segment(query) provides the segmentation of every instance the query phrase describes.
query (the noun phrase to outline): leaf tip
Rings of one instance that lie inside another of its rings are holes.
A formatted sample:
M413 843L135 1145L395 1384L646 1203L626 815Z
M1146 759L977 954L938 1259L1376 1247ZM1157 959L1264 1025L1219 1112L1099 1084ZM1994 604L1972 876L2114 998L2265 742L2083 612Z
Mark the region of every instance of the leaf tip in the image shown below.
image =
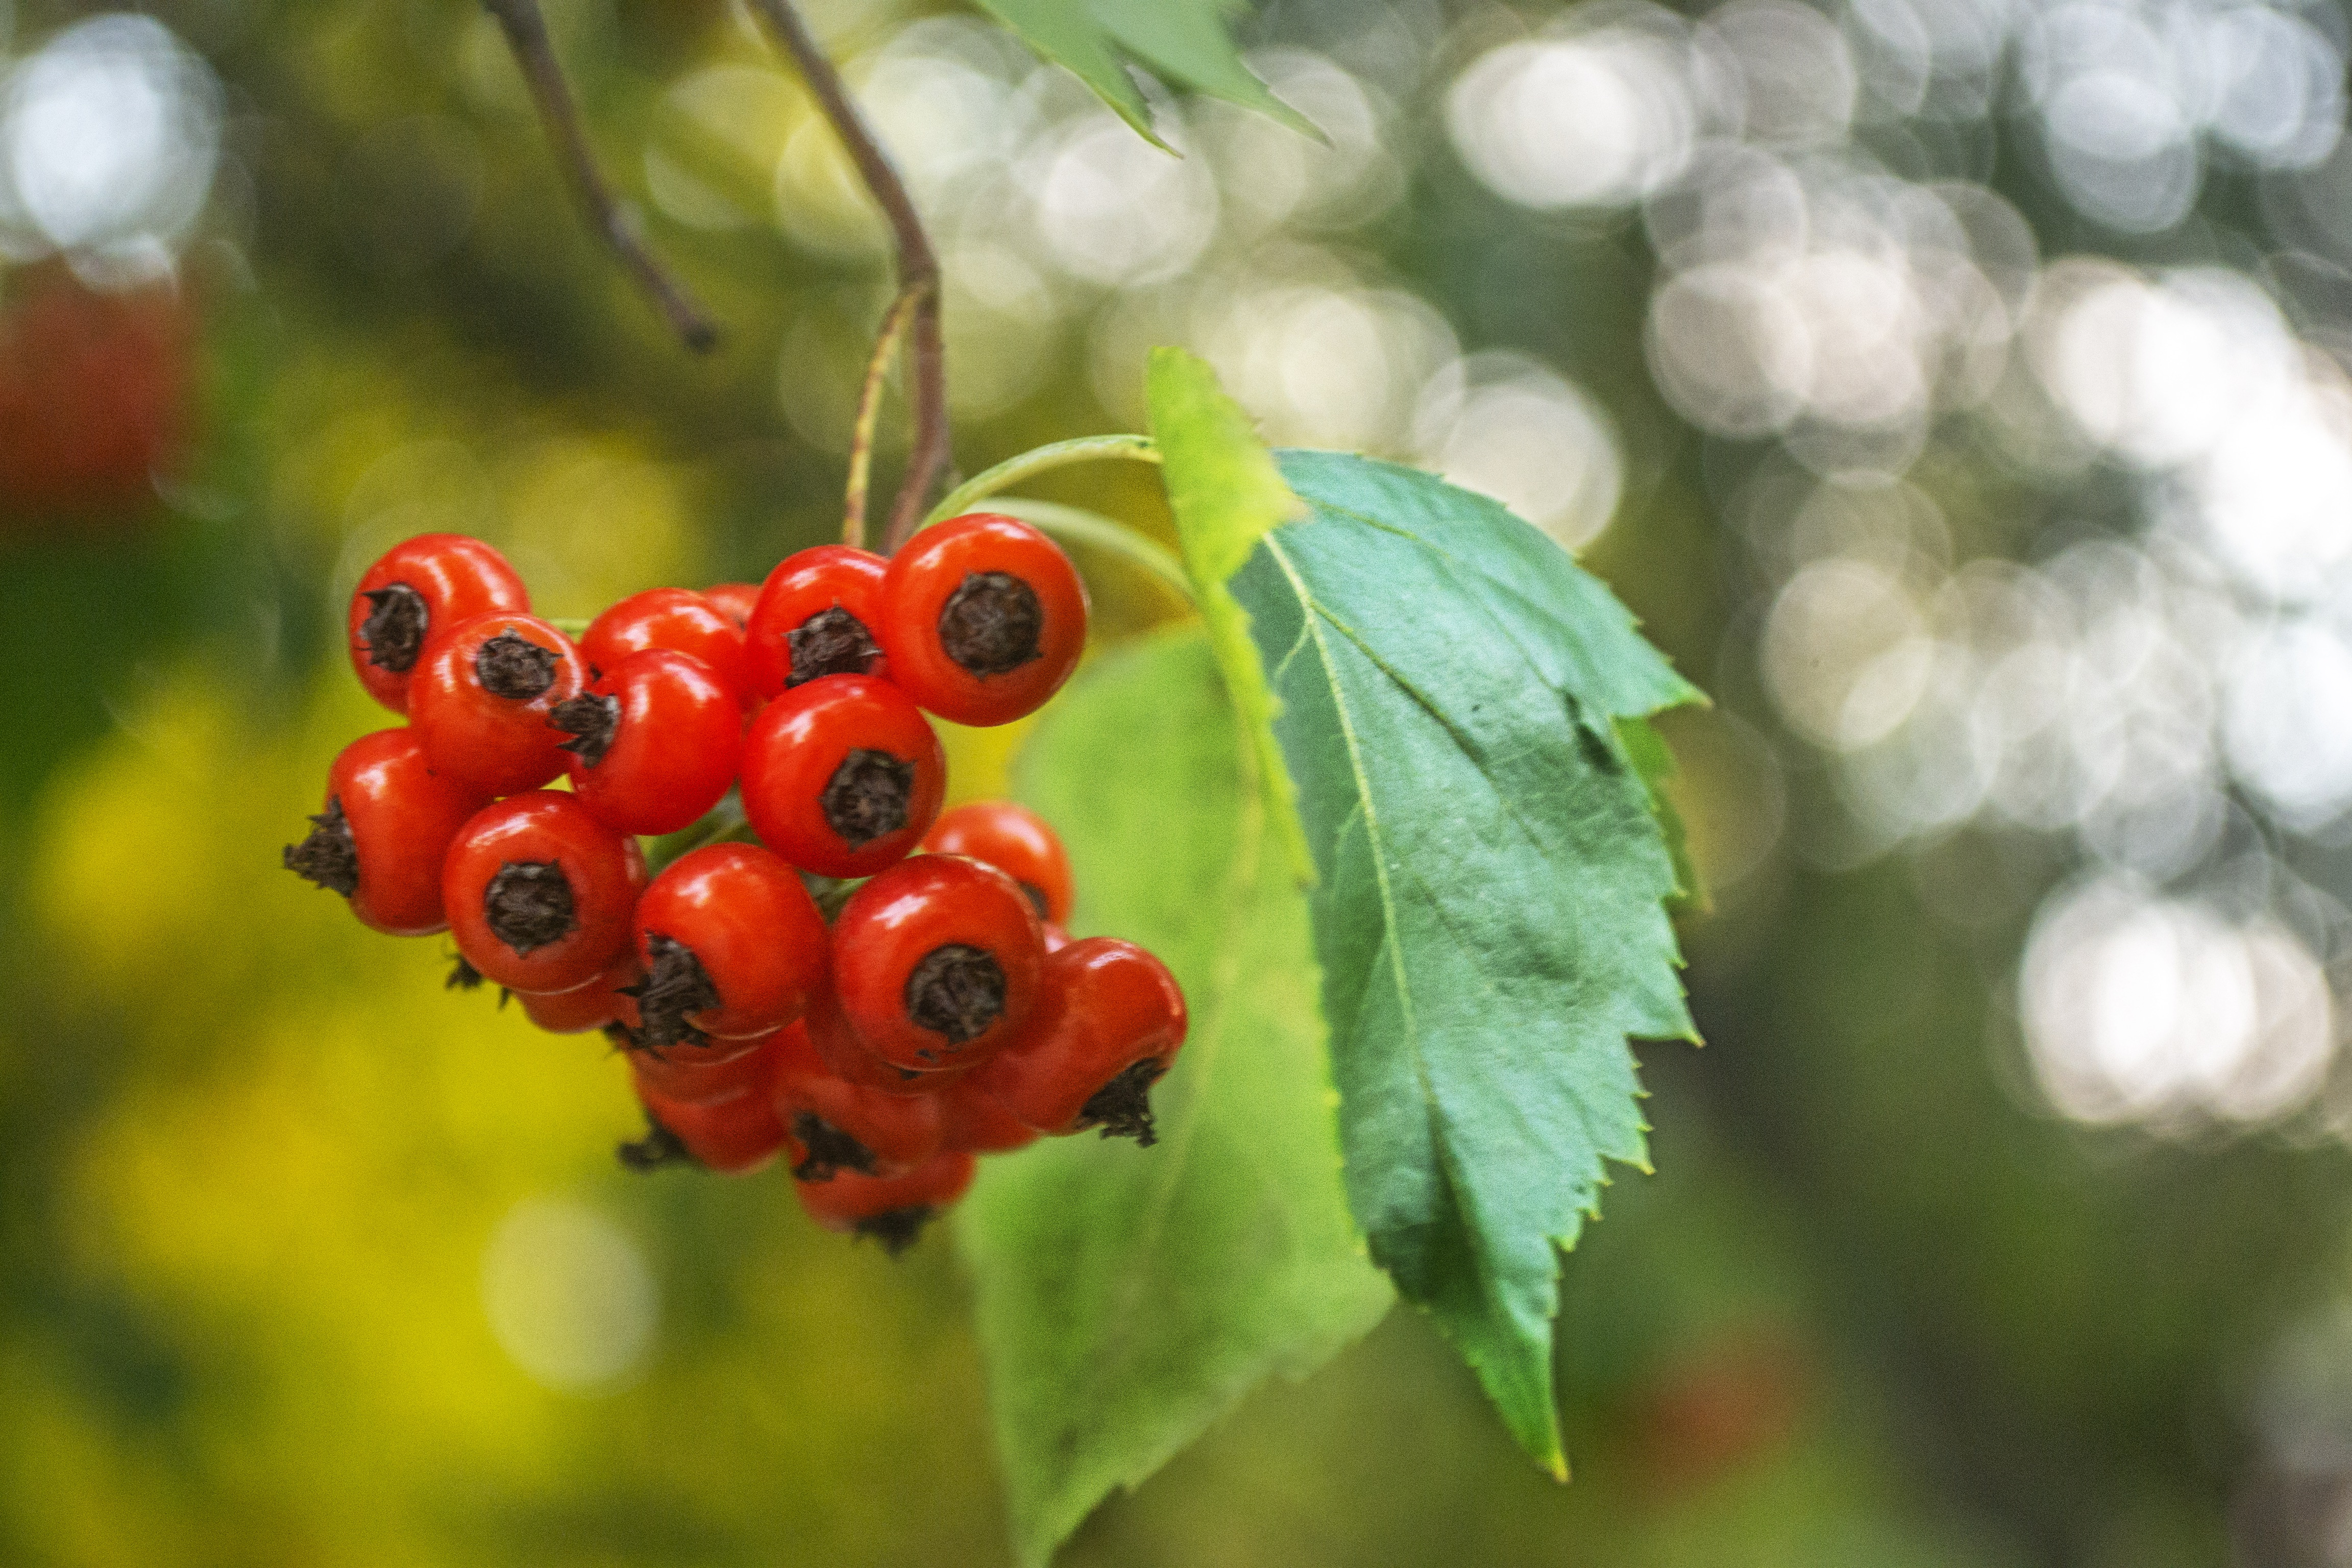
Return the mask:
M1172 157L1181 159L1183 154L1160 137L1152 126L1149 104L1139 93L1132 102L1115 97L1099 83L1087 76L1088 84L1095 87L1098 95L1142 140L1160 151Z

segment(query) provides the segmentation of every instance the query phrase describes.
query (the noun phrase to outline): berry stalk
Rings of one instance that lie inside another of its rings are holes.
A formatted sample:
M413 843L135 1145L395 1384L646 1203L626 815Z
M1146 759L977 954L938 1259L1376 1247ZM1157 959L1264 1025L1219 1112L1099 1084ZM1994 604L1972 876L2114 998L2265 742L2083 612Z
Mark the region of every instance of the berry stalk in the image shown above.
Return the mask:
M833 125L893 234L898 289L892 315L906 307L914 371L910 403L914 433L906 473L893 504L885 541L893 550L915 531L929 493L951 464L940 312L940 272L938 259L903 181L848 95L837 71L789 0L749 0L751 9L768 25L798 68L829 122Z
M1161 460L1154 441L1147 436L1123 433L1075 438L1042 446L1003 461L954 489L925 516L919 526L927 527L972 510L980 502L1039 474L1078 463L1100 460L1129 460L1157 464Z

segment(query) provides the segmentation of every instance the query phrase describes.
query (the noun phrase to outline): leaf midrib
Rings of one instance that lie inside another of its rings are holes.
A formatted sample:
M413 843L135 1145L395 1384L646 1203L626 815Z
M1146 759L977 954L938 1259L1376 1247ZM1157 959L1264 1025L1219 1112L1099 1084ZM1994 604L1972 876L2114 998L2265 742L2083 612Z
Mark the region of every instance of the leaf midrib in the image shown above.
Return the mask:
M1501 1295L1502 1271L1487 1254L1484 1226L1475 1221L1476 1194L1459 1179L1457 1155L1423 1042L1411 986L1404 970L1397 897L1356 725L1322 622L1345 637L1386 679L1436 721L1528 844L1549 864L1552 858L1539 834L1478 763L1476 750L1428 697L1368 645L1361 635L1320 603L1275 534L1260 541L1281 571L1301 609L1301 632L1276 668L1284 671L1310 644L1322 668L1348 753L1355 797L1350 816L1360 816L1373 861L1382 921L1381 944L1404 1016L1415 1077L1447 1191L1483 1264L1477 1270L1480 1292L1505 1321L1517 1318L1511 1304ZM1593 1124L1596 1110L1580 1092L1565 1095L1591 1158L1587 1164L1601 1167L1605 1142ZM1407 531L1363 518L1370 525L1444 557L1444 553ZM1452 941L1484 981L1487 978L1472 945L1456 935ZM1427 892L1423 899L1444 922L1442 902ZM1327 508L1335 514L1360 520L1360 515L1341 508ZM1606 1184L1605 1172L1595 1170L1587 1178ZM1576 1207L1588 1214L1593 1205L1588 1195ZM1548 1242L1561 1243L1565 1236L1547 1236Z
M1462 1206L1470 1200L1462 1183L1422 1040L1412 989L1405 973L1393 889L1391 885L1387 854L1353 717L1328 645L1317 624L1322 611L1276 537L1270 533L1261 541L1299 601L1302 620L1322 668L1348 752L1358 810L1362 816L1379 891L1383 925L1382 939L1404 1021L1416 1082L1431 1131L1431 1144L1439 1165L1436 1173L1452 1200L1455 1220L1477 1236ZM1509 1320L1509 1305L1497 1295L1498 1281L1489 1268L1476 1268L1478 1287L1492 1310Z
M1454 1174L1454 1141L1446 1128L1446 1113L1437 1096L1423 1047L1411 988L1405 978L1395 888L1391 883L1377 811L1371 803L1371 784L1363 766L1362 747L1328 642L1317 623L1327 621L1389 681L1437 722L1473 770L1489 787L1496 802L1531 848L1550 866L1556 859L1515 801L1503 793L1477 760L1477 752L1451 720L1414 684L1370 647L1356 629L1323 606L1276 539L1269 535L1263 543L1280 567L1301 607L1301 633L1282 659L1284 670L1311 643L1324 673L1348 749L1348 769L1355 779L1355 809L1351 815L1364 817L1364 833L1373 852L1373 872L1381 889L1381 945L1390 956L1390 973L1396 976L1397 998L1404 1008L1413 1059L1413 1071L1434 1135L1432 1145L1446 1166L1446 1185L1467 1217L1477 1209L1477 1195ZM1571 1088L1566 1100L1576 1117L1576 1128L1592 1154L1589 1166L1600 1166L1606 1142L1595 1125L1596 1109ZM1491 1259L1479 1272L1479 1285L1495 1309L1510 1315L1510 1302L1499 1300L1500 1270ZM1491 994L1491 974L1477 960L1477 947L1454 932L1449 940L1467 960L1467 966ZM1421 900L1444 926L1451 928L1442 899L1423 883ZM1412 543L1435 549L1412 533L1373 521L1374 526ZM1480 1257L1486 1258L1483 1225L1469 1225ZM1328 508L1349 518L1356 515L1340 508ZM1597 1170L1592 1177L1606 1184L1606 1174ZM1590 1198L1577 1205L1590 1214ZM1564 1241L1564 1237L1547 1237L1551 1241Z

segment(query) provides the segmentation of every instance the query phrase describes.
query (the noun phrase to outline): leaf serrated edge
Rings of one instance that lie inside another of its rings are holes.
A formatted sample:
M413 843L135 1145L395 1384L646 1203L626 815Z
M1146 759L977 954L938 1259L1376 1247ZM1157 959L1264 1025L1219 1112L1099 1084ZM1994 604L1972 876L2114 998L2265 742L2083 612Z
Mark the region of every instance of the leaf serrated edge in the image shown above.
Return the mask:
M1464 1226L1489 1337L1461 1334L1433 1303L1413 1300L1473 1370L1522 1449L1556 1480L1570 1478L1551 1379L1555 1363L1548 1334L1537 1346L1515 1325L1520 1320L1499 1293L1504 1279L1488 1266L1460 1175L1458 1153L1442 1134L1433 1139L1454 1223ZM1310 646L1324 669L1354 781L1354 816L1366 836L1381 900L1383 952L1409 1030L1414 1013L1410 988L1397 963L1398 912L1356 730L1321 622L1343 636L1408 699L1434 716L1475 766L1477 757L1455 726L1323 604L1283 546L1279 531L1269 531L1257 544L1276 566L1301 612L1301 631L1276 668L1285 669ZM1661 661L1673 681L1662 702L1638 717L1612 715L1600 726L1570 718L1615 753L1620 765L1642 784L1651 826L1667 859L1669 893L1659 901L1666 909L1684 886L1683 864L1666 827L1673 813L1618 726L1625 722L1640 725L1670 768L1671 753L1646 723L1649 714L1706 698ZM1568 1226L1544 1236L1555 1257L1553 1281L1542 1294L1542 1320L1555 1324L1559 1315L1558 1259L1573 1249L1588 1226L1601 1217L1601 1193L1614 1184L1612 1169L1621 1164L1648 1175L1655 1173L1648 1153L1651 1124L1636 1113L1633 1149L1622 1154L1606 1147L1612 1140L1590 1135L1594 1164ZM1430 551L1452 568L1489 575L1421 535L1349 508L1309 502L1309 520L1318 512L1359 521ZM1414 1052L1414 1070L1429 1113L1436 1118L1423 1055ZM1668 955L1675 971L1687 966L1677 944L1668 942ZM1616 1048L1631 1054L1636 1036L1628 1030L1617 1037ZM1538 1399L1522 1397L1538 1382L1546 1391ZM1637 1102L1650 1097L1636 1079L1633 1094ZM1572 710L1581 706L1571 693L1564 693ZM1683 1037L1698 1042L1695 1026ZM1676 994L1687 995L1676 976ZM1626 612L1629 628L1640 623Z
M1310 591L1276 535L1270 531L1257 542L1284 575L1301 608L1302 637L1283 664L1311 642L1326 677L1354 781L1355 808L1373 866L1382 914L1381 949L1408 1034L1418 1041L1415 1002L1397 940L1400 919L1386 852L1356 726L1318 621L1348 632ZM1506 1388L1520 1380L1507 1374L1538 1369L1548 1390L1553 1370L1549 1343L1534 1359L1537 1368L1513 1366L1508 1352L1496 1353L1452 1333L1448 1321L1428 1304L1415 1301L1471 1367L1524 1451L1558 1481L1570 1477L1555 1398L1549 1392L1531 1411L1503 1396ZM1456 1150L1428 1075L1426 1053L1416 1047L1412 1054L1416 1081L1452 1212L1466 1232L1476 1288L1486 1301L1487 1322L1507 1326L1515 1318L1495 1271L1485 1267ZM1556 1248L1572 1247L1575 1232L1545 1237ZM1556 1283L1546 1321L1558 1316ZM1606 1185L1605 1171L1595 1173L1597 1182ZM1597 1215L1595 1200L1584 1212ZM1393 680L1396 674L1374 660Z

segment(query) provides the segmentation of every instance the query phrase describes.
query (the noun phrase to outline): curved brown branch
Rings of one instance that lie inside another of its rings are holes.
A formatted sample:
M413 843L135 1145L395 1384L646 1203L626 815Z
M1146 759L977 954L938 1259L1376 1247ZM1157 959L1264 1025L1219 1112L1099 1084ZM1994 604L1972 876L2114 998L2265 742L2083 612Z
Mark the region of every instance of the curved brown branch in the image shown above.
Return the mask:
M894 237L899 298L915 300L909 329L913 363L911 395L913 435L907 470L893 505L886 536L887 547L894 550L912 533L934 489L950 464L950 439L947 414L938 260L903 182L847 93L838 73L789 0L749 0L792 58L884 216Z
M562 68L554 55L539 0L482 0L500 26L528 84L545 127L590 223L688 346L698 353L710 351L719 342L719 330L688 292L646 247L630 214L614 196L599 171Z

